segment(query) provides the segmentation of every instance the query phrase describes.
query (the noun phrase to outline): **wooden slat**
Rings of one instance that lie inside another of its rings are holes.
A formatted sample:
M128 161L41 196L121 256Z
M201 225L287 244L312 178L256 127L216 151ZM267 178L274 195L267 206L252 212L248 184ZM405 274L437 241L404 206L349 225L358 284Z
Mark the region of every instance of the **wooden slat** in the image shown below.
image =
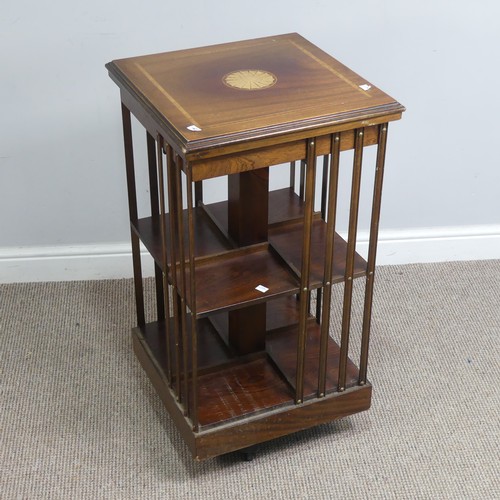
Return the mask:
M127 186L129 210L129 215L131 224L136 222L138 217L137 206L137 200L135 178L131 117L129 109L122 103L121 107L122 111L122 119L124 143L125 161L127 181ZM142 272L140 256L140 246L138 237L131 228L131 238L134 281L137 321L139 326L145 325L144 295L142 280Z
M181 176L182 172L182 159L176 155L172 165L174 174L175 198L177 205L175 208L177 233L174 237L177 243L177 247L179 259L177 284L181 286L178 288L179 298L179 308L182 345L183 391L181 391L181 402L183 402L186 413L189 415L189 397L188 374L187 370L189 357L188 352L187 317L187 285L188 281L186 269L185 254L183 208L182 180Z
M343 308L342 319L342 329L341 334L338 390L341 391L345 390L346 373L351 315L351 311L353 284L353 277L358 217L362 163L363 149L363 129L356 130L356 142L354 155L351 194L347 250Z
M341 135L338 133L332 136L331 164L330 173L330 177L328 185L328 212L326 212L326 202L324 216L327 220L324 269L324 276L323 280L324 286L322 319L321 324L321 336L319 358L318 389L317 390L318 397L323 397L326 393L326 381L329 333L330 324L331 292L333 277L334 265L334 245L337 209L337 201L340 155L340 149Z
M175 173L176 169L173 150L167 142L165 146L169 215L169 225L170 229L169 236L171 263L171 274L170 278L172 285L172 314L173 318L174 354L174 361L176 373L174 390L177 403L181 401L181 368L182 348L180 340L181 336L181 326L179 296L180 295L179 286L177 282L178 242L177 213L176 178ZM152 246L148 249L152 252ZM169 311L170 306L165 310Z
M299 327L297 343L296 391L295 398L296 405L303 402L304 388L304 372L307 323L307 319L309 311L310 278L309 273L311 261L311 235L314 207L316 172L316 148L314 139L307 140L307 165L305 193L305 204L303 230L301 273L300 292L300 306Z
M158 181L156 155L156 145L154 137L150 133L146 131L147 150L148 162L149 183L151 212L151 216L154 221L159 224L159 204ZM157 318L162 321L165 317L163 282L161 267L155 261L155 282L156 296Z
M188 252L189 274L190 279L189 288L189 295L191 306L191 314L192 318L197 318L196 301L195 264L195 239L193 217L193 183L191 177L190 170L187 168L187 180L186 178L187 192L188 232ZM191 322L190 342L191 348L191 411L190 415L194 432L197 432L199 426L198 421L198 350L197 333L196 328L197 322L192 319Z
M168 274L167 253L166 216L165 184L164 179L163 152L163 137L157 136L157 162L159 186L159 203L161 235L161 257L163 269L162 276L162 284L164 292L163 297L164 300L163 309L168 311L170 302L169 297ZM172 379L172 364L170 346L170 322L166 320L164 333L167 339L166 343L167 353L167 377L170 382Z
M372 210L368 256L367 274L362 332L359 382L361 386L367 383L367 369L369 345L373 292L375 273L375 266L381 203L383 179L387 138L388 123L380 125L375 177Z

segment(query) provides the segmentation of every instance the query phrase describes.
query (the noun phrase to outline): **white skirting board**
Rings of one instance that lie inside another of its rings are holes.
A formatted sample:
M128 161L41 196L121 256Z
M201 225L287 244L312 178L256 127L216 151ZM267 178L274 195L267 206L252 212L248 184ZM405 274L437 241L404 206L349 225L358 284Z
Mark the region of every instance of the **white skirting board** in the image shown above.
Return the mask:
M132 277L132 264L130 243L116 243L72 246L42 247L0 248L0 283L113 279ZM473 260L500 259L500 225L445 227L396 230L384 230L380 232L377 254L377 265L395 265L399 264ZM143 247L141 252L144 277L153 276L154 271L152 259ZM368 245L366 233L360 233L357 245L357 251L366 258Z
M133 277L131 247L131 243L116 243L112 244L101 244L49 247L0 248L0 283L91 280L128 278ZM141 259L144 277L154 276L154 268L152 259L145 249L141 247Z

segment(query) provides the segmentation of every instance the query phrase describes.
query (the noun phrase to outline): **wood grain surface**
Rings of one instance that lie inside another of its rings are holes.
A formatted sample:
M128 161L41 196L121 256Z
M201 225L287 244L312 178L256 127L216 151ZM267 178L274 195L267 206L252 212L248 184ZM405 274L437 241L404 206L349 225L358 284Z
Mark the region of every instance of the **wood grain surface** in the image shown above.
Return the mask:
M184 151L192 151L279 134L346 121L365 119L375 116L401 113L404 109L398 102L296 33L192 49L135 57L113 61L107 65L110 75L121 88L132 95ZM227 75L247 69L272 74L277 80L271 85L247 90L227 85Z

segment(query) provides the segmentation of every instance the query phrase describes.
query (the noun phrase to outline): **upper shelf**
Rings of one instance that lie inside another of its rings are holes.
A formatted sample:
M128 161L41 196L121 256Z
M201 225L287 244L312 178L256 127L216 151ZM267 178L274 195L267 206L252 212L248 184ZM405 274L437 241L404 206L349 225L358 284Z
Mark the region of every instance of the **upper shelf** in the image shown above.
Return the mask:
M193 219L195 238L195 247L194 249L196 257L220 253L228 250L232 248L230 243L201 208L197 207L193 209ZM163 269L162 240L160 218L146 217L138 220L132 226L146 247L161 269ZM187 210L183 210L184 232L184 248L186 259L188 251L188 227ZM167 213L166 217L165 226L167 237L167 249L168 257L167 262L170 263L170 223L169 216Z
M294 271L296 275L300 275L302 252L303 224L303 203L298 195L290 187L269 192L269 242L272 247ZM319 218L313 221L311 241L310 287L315 288L323 286L326 238L326 223ZM344 280L347 245L343 238L336 234L334 240L333 263L333 275L332 282L339 282ZM227 201L206 205L205 210L213 219L223 232L227 232ZM354 264L354 278L363 276L366 271L366 261L356 252Z
M283 188L275 190L269 192L269 214L268 223L271 225L282 222L299 219L303 217L304 202L295 194L291 188ZM223 201L203 206L205 210L220 227L223 231L227 233L228 227L228 201Z
M296 272L300 273L302 258L303 225L301 222L276 227L270 230L269 243ZM324 278L325 249L326 241L326 223L322 220L315 220L312 225L311 244L310 288L317 288L323 286ZM333 272L332 283L344 281L345 276L345 268L347 249L347 245L341 236L336 233L334 237L333 258ZM366 271L366 262L359 254L355 253L354 268L354 278L363 276Z
M227 201L194 208L193 215L195 241L196 293L196 309L198 317L266 301L272 298L297 293L301 268L303 229L303 203L290 187L269 192L269 242L235 249L227 237ZM320 219L315 219L312 226L311 249L310 285L313 289L323 286L326 237L326 223ZM157 218L148 217L139 220L132 226L159 266L163 269L160 223ZM334 241L332 282L344 281L347 243L336 233ZM366 270L366 261L356 253L355 258L354 277L364 276ZM187 279L187 286L189 290L187 211L183 211L185 236L184 237ZM166 221L168 264L171 264L169 242L170 223L167 215ZM269 290L262 292L255 289L260 284ZM178 266L176 279L180 280L180 270Z
M146 109L147 114L133 111L140 119L152 119L180 151L187 156L209 150L224 148L224 154L231 152L231 146L248 142L351 122L364 121L368 124L370 120L384 116L385 121L399 119L404 107L372 84L296 33L198 48L115 60L106 65L111 77L120 87L129 107L139 103L138 111Z
M196 307L197 317L202 317L208 314L255 304L266 301L272 298L293 294L299 292L299 284L295 277L265 243L231 251L221 255L196 261ZM187 269L187 296L190 303L189 284L189 269Z

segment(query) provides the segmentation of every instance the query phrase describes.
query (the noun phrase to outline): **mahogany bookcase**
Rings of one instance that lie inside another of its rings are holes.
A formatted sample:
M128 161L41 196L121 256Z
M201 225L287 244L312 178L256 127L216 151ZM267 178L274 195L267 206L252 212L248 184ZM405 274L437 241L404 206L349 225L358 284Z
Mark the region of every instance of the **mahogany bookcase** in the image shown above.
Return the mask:
M370 408L372 390L367 370L377 238L388 124L401 117L404 107L298 34L278 36L118 60L106 64L110 77L120 87L138 327L131 329L135 353L195 459L203 459L240 449ZM356 251L356 245L363 152L369 146L377 148L373 177L374 181L368 254L366 261ZM138 218L131 112L146 130L147 148L151 216ZM335 232L341 156L352 149L350 203L346 240ZM156 321L146 322L139 242L143 243L155 261ZM359 356L349 359L353 281L357 278L365 280L365 294ZM203 180L227 176L227 200L204 204ZM281 189L269 190L269 172L277 168L289 170L290 184ZM331 312L332 288L342 286L342 310L337 322Z

